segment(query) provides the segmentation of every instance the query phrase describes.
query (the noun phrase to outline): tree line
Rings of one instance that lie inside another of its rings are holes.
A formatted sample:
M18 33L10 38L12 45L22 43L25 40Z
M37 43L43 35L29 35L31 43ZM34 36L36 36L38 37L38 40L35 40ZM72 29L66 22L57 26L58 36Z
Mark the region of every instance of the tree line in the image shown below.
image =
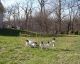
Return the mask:
M12 28L30 31L37 32L45 34L59 34L63 33L61 34L65 33L63 34L67 33L67 34L76 32L80 32L80 27L79 29L80 25L80 0L25 0L25 1L18 3L17 1L17 3L6 8L5 15L5 19L6 19L4 23L3 22L3 27L8 28Z

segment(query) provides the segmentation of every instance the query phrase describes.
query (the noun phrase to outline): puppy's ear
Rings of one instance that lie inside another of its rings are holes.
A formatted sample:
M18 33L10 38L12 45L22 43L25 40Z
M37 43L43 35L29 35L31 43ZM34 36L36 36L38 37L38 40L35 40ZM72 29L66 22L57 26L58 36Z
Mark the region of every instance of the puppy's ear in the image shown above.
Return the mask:
M43 41L41 41L41 44L43 44Z
M37 44L37 42L33 42L36 44Z
M25 40L28 42L29 42L29 40Z
M50 43L49 40L48 43Z
M54 40L55 40L55 38L51 38Z

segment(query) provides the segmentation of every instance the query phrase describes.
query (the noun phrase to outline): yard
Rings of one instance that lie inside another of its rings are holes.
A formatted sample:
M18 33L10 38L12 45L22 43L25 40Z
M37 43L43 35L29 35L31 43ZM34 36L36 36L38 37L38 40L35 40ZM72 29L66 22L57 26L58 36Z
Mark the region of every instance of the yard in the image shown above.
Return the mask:
M56 41L55 46L53 49L43 50L45 49L41 50L40 48L34 48L26 47L25 44L25 40L28 39L36 40L39 44L41 40L42 41L46 42L51 40L53 38L51 37L14 37L4 36L0 36L0 64L80 64L80 36L74 35L68 35L70 36L56 37Z

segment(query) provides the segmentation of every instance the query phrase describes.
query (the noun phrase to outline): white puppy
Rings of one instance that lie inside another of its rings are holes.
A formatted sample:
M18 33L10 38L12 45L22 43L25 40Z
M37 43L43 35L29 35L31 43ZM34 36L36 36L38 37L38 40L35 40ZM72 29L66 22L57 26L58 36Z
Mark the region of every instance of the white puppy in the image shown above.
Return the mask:
M40 45L39 45L41 49L48 49L50 45L48 41L48 43L43 43L43 41L41 41Z
M36 47L36 43L30 40L26 40L26 46L28 46L34 48Z

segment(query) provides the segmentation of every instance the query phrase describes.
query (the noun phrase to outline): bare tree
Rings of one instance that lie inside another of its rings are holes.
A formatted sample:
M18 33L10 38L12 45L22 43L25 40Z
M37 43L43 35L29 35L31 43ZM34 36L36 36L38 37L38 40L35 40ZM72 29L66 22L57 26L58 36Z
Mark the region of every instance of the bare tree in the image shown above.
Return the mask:
M26 3L23 2L21 7L24 13L24 15L25 21L23 26L25 30L26 29L28 28L27 24L29 19L29 4L28 6L29 1L25 0L27 1L25 1ZM25 7L24 5L25 3Z
M43 0L38 0L38 1L40 5L40 11L42 14L45 8L45 2L47 1Z
M12 10L13 12L12 7L8 7L6 10L6 19L7 17L9 24L8 26L10 29L11 25L11 20Z
M58 32L61 33L61 20L62 22L61 17L61 0L57 0L57 7L56 5L57 8L56 9L57 21L59 25L58 28Z

